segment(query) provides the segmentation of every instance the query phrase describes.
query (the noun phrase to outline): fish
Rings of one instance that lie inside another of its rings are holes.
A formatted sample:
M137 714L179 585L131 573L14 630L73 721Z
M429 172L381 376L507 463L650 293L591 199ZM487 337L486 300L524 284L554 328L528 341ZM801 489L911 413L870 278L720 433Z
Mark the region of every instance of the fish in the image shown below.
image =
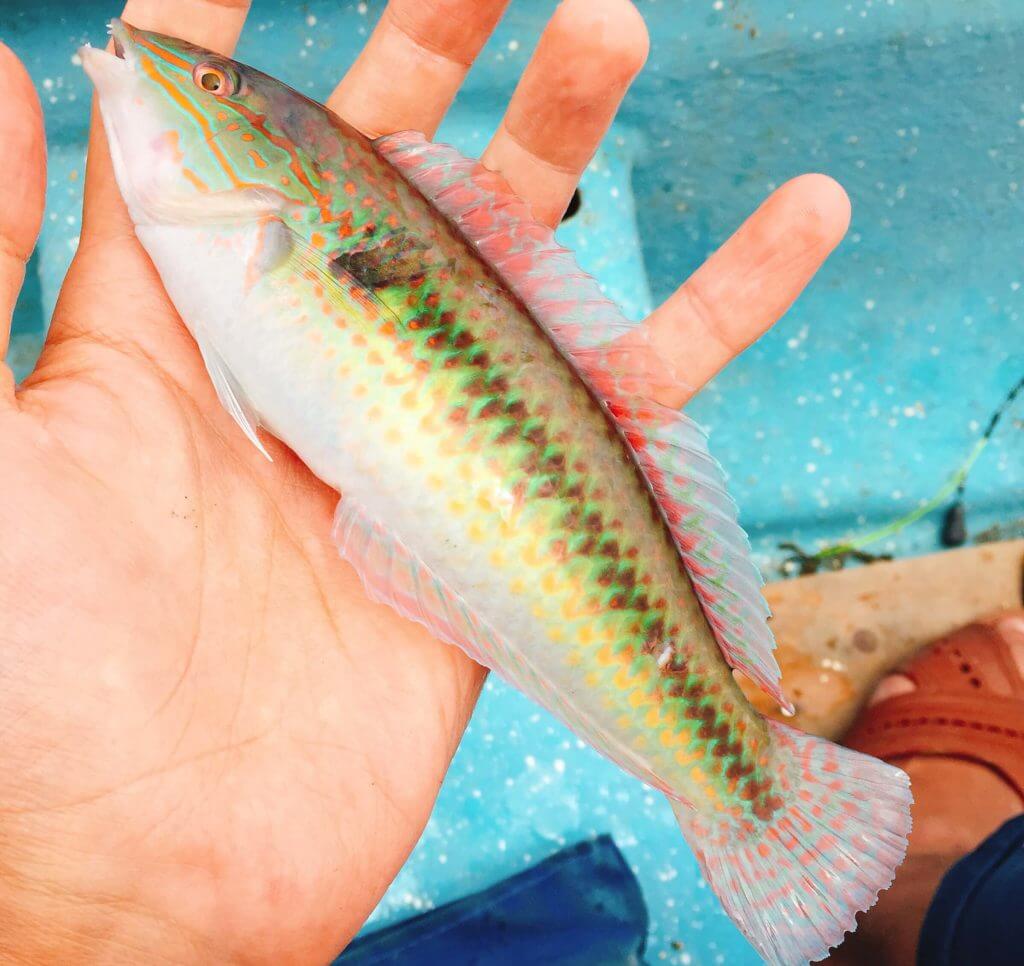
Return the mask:
M139 239L197 345L219 398L246 437L268 458L261 431L284 442L340 497L332 535L341 555L357 571L370 598L421 624L528 695L622 769L665 795L705 876L725 909L765 962L787 964L821 959L890 883L906 849L911 795L903 771L756 713L733 672L747 676L787 709L760 579L724 479L697 424L657 402L635 373L649 370L652 348L497 172L411 130L370 140L322 106L262 72L212 51L114 20L112 51L83 47L81 61L95 86L117 181Z

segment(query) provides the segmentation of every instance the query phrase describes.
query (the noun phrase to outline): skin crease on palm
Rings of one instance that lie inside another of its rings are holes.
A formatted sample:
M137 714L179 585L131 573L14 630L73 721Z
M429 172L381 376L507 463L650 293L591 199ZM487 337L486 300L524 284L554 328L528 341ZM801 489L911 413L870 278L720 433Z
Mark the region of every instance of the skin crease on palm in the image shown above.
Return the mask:
M359 929L417 841L481 687L483 672L459 652L363 597L358 580L330 543L335 497L282 444L266 439L275 462L265 462L220 408L198 354L134 235L113 179L104 137L95 122L90 141L83 230L37 370L16 390L10 370L0 365L0 946L10 961L324 962ZM645 27L629 0L567 0L555 12L485 156L548 223L555 224L648 49ZM807 175L785 184L648 320L663 364L696 389L780 317L845 233L850 211L843 189L822 175ZM328 103L370 135L410 128L432 134L506 4L504 0L392 0L366 48ZM40 108L24 70L9 49L0 47L0 353L6 350L7 324L42 215L45 167ZM242 0L130 0L122 15L130 22L230 53L247 16Z

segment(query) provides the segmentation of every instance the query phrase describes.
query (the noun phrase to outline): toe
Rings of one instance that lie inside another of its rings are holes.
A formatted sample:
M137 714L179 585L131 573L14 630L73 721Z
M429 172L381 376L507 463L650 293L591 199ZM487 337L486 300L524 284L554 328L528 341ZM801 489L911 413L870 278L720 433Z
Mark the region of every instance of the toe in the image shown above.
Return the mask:
M904 674L895 673L889 675L882 679L868 701L868 706L905 694L910 693L916 689L912 680Z
M1024 611L1019 611L997 617L992 626L1006 643L1014 657L1019 674L1024 678Z

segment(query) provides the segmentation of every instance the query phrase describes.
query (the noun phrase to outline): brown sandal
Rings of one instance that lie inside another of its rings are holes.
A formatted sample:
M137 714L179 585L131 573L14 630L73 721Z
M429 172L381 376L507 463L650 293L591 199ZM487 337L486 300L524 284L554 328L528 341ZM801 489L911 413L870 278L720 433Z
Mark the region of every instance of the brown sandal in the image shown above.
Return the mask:
M914 681L915 691L886 699L864 709L844 740L845 745L885 760L915 755L939 755L972 760L994 769L1024 798L1024 681L1008 644L992 626L976 623L958 630L921 651L897 672Z

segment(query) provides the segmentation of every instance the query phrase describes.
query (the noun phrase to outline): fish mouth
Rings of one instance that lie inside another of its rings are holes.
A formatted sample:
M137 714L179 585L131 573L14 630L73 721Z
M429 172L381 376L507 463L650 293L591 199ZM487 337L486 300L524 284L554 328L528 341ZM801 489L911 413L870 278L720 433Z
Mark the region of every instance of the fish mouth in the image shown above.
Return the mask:
M136 59L134 55L135 39L135 28L117 17L110 22L108 29L112 43L112 50L97 48L87 44L79 50L85 70L96 83L101 75L115 75L126 70L135 70Z
M137 30L120 19L113 19L109 25L111 42L106 49L86 45L78 50L83 69L93 83L98 98L101 116L118 184L137 225L144 218L146 209L145 196L147 187L145 180L133 175L126 157L126 143L136 146L152 125L145 116L140 117L137 111L144 92L141 88L144 79L139 69Z
M131 63L128 53L134 43L134 28L119 18L112 18L108 28L112 41L114 56L123 61Z

